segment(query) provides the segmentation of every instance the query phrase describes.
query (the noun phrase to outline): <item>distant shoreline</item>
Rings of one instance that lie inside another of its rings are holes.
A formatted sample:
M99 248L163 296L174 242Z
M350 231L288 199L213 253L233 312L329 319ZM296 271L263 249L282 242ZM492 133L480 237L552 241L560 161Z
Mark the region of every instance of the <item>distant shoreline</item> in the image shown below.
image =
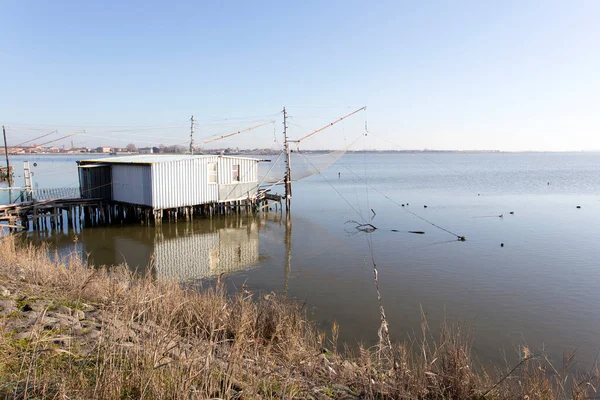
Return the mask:
M600 153L600 150L594 150L576 151L572 150L558 151L537 151L533 150L521 151L485 150L355 150L345 152L348 154L559 154L563 153L578 154L595 154ZM142 155L148 155L148 153L118 153L113 155L106 153L67 153L40 152L36 153L9 153L9 156L77 156L112 157ZM218 155L233 156L256 155L276 155L281 152L273 151L257 152L257 150L252 150L248 149L247 151L241 151L233 153L224 153L220 150L198 153L195 155ZM333 152L338 152L343 150L326 149L328 150L302 150L301 153L310 154L325 154ZM180 154L186 153L149 153L158 156ZM0 156L4 156L4 153L0 153ZM292 150L292 153L297 152Z

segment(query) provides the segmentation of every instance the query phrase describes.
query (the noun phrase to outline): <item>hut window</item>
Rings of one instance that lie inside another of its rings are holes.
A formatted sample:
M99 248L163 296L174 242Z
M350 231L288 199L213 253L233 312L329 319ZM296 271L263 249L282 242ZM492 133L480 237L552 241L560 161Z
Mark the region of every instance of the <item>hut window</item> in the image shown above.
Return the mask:
M233 165L232 172L232 180L235 181L239 182L240 181L239 170L240 165Z
M215 163L208 163L208 183L211 183L216 184L217 182L217 164Z

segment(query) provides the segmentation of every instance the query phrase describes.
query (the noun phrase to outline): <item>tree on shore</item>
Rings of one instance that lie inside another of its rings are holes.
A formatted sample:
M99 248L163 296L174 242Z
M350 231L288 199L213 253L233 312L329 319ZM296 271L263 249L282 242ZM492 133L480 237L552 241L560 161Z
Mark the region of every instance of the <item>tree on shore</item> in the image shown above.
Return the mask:
M135 144L131 143L126 146L127 151L132 152L137 152L137 148Z

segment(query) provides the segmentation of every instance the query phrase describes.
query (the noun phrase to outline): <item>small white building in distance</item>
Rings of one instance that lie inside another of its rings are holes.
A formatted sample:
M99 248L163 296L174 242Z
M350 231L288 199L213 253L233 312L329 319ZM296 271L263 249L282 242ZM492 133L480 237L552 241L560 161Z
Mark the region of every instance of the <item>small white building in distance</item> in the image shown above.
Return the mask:
M144 147L142 148L138 148L138 152L142 154L153 154L153 148L151 147Z

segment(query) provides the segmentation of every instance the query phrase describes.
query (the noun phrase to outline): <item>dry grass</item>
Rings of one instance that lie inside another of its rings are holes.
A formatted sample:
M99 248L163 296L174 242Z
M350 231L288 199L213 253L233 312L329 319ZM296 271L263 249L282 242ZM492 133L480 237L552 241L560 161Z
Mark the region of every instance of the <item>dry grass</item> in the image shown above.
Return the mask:
M459 327L444 326L439 337L433 338L425 320L421 328L422 336L401 344L361 348L353 356L348 350L338 351L337 326L329 333L318 332L300 305L274 294L260 296L243 290L229 297L219 288L199 291L171 282L138 277L123 268L110 270L89 268L74 257L61 263L50 262L44 249L17 246L9 237L0 242L0 284L8 287L17 299L46 299L54 303L79 304L86 310L86 318L94 316L102 323L100 335L91 340L73 331L47 331L40 323L28 339L15 340L13 333L2 329L11 318L18 318L18 313L0 318L0 398L124 399L135 398L335 398L456 399L509 398L547 399L595 397L599 373L574 378L567 368L571 360L565 360L565 369L558 370L542 357L527 354L513 371L489 373L473 366L470 335Z

